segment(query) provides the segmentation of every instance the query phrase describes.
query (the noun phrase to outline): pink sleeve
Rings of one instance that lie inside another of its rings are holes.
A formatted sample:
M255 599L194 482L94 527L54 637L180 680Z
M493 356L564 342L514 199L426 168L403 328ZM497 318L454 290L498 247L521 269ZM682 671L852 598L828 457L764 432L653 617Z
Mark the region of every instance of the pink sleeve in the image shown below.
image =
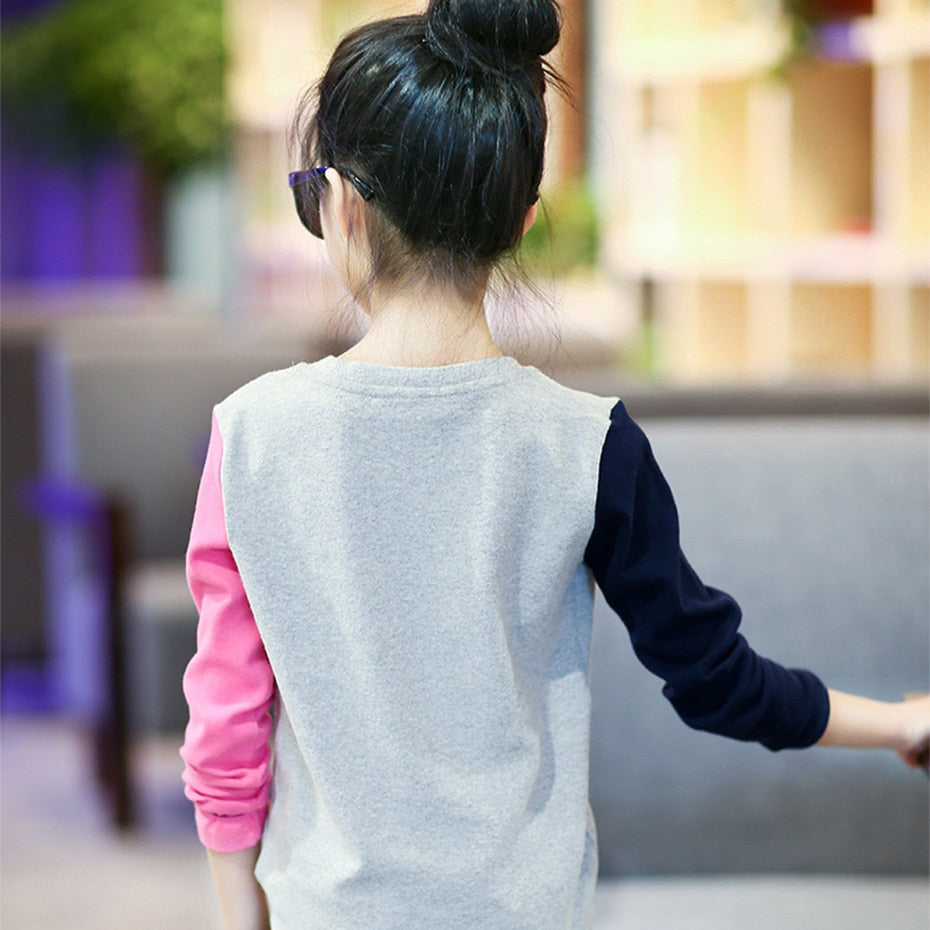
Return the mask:
M183 748L185 793L194 803L198 835L205 847L224 853L250 848L260 841L267 809L270 774L271 708L275 692L274 678L227 537L221 477L223 446L219 428L214 416L206 462L197 500L187 557L187 577L199 614L196 652L184 675L184 691L191 711Z

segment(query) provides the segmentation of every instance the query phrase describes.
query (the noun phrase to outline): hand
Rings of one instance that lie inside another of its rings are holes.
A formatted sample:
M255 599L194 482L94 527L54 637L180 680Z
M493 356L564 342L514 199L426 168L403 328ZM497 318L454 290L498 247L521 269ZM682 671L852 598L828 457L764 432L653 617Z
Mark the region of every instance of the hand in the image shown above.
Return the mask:
M921 768L930 773L930 695L922 694L907 695L902 707L906 715L907 745L898 752L905 764L912 768Z
M820 745L862 749L882 748L895 750L906 764L912 767L927 767L930 738L930 694L908 695L906 700L899 702L879 701L830 689L830 713L826 730L819 741Z

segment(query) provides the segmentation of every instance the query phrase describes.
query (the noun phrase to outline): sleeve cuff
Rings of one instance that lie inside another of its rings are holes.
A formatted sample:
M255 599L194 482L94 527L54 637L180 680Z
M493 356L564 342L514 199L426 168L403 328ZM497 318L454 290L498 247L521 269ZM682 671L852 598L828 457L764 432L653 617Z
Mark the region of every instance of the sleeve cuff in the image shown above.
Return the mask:
M222 853L235 852L251 848L259 843L262 836L266 814L265 810L259 810L240 815L220 816L207 813L198 808L194 811L198 835L201 842L205 847L213 851Z

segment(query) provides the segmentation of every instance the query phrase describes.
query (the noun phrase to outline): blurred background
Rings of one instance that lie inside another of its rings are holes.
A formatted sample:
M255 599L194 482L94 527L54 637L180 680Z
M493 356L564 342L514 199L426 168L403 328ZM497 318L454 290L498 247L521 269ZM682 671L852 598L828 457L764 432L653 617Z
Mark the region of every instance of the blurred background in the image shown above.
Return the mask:
M0 251L2 450L3 923L11 927L100 926L104 914L146 926L214 926L216 917L180 784L177 751L185 718L179 678L193 649L195 622L181 566L213 403L261 372L342 350L358 336L360 322L328 267L323 246L297 223L287 182L287 127L299 93L320 73L336 38L365 19L422 10L422 4L372 0L4 0L0 41ZM488 311L504 345L572 386L623 396L647 428L678 494L692 560L744 603L752 635L780 658L830 672L831 681L887 698L928 687L930 284L930 0L561 0L566 25L553 62L570 84L571 99L549 94L552 117L542 219L526 239L523 258L537 285L532 293L494 297ZM620 626L604 616L595 629L592 795L602 836L602 870L624 897L603 903L604 925L696 926L687 885L677 919L670 885L648 886L658 876L758 877L705 901L718 929L750 910L797 927L926 927L927 785L876 759L781 759L687 734L663 715L655 684L630 665ZM803 888L796 874L858 876L862 899L846 884ZM764 884L787 874L795 884Z

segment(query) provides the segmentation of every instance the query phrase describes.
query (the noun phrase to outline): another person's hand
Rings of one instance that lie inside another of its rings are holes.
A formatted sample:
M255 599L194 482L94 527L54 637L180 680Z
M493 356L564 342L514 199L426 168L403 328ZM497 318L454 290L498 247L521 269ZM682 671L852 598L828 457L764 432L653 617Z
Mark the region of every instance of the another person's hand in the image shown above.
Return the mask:
M930 695L923 693L907 696L903 708L908 718L909 746L899 751L899 755L908 766L914 768L921 768L930 773Z

